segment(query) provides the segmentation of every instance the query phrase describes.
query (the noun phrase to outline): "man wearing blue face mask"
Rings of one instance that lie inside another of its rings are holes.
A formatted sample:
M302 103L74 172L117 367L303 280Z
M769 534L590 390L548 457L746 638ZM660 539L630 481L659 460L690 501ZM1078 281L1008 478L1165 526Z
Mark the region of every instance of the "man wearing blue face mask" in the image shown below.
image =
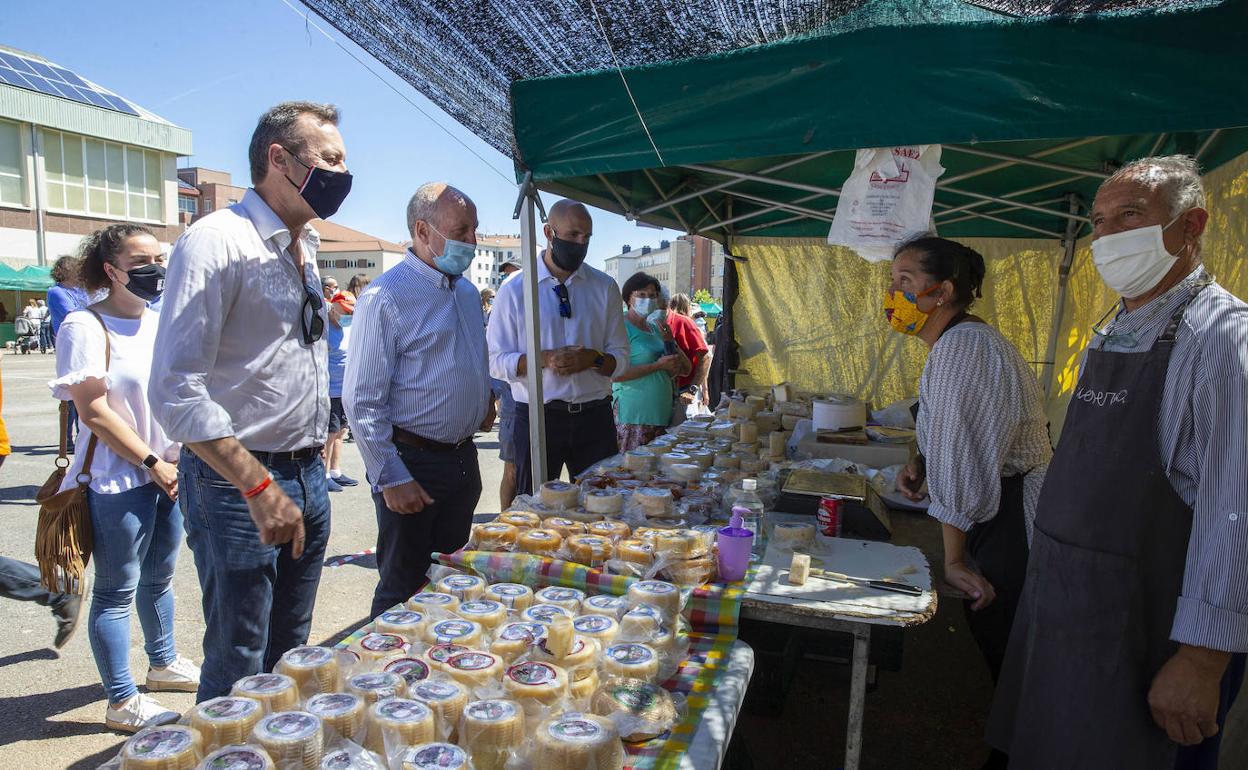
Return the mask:
M422 587L432 551L451 552L466 544L482 485L473 434L490 429L495 418L489 380L483 311L480 296L469 280L460 277L475 257L477 210L467 195L444 183L427 183L418 189L407 206L407 222L412 242L403 262L379 276L357 299L343 390L345 407L372 486L378 526L376 551L379 577L370 614L376 615L407 599Z
M1248 306L1214 282L1201 263L1201 237L1209 220L1197 164L1188 156L1145 158L1122 167L1100 187L1092 211L1094 262L1107 286L1121 297L1094 331L1037 507L1028 572L989 723L988 741L1011 756L1010 768L1096 767L1147 770L1215 770L1222 725L1241 683L1248 644L1248 400Z

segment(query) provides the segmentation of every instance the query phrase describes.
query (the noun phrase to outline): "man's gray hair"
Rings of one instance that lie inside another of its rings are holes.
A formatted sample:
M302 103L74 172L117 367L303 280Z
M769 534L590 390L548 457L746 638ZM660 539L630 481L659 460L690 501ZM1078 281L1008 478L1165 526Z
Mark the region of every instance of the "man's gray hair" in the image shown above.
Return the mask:
M437 227L436 223L441 221L440 216L440 203L445 193L449 193L452 199L462 206L471 201L463 192L444 182L427 182L418 188L409 201L406 212L406 219L409 234L413 234L416 222L423 221L433 224Z
M297 155L303 152L306 146L298 131L298 118L303 115L310 115L320 122L338 125L340 113L335 105L307 101L287 101L274 106L261 116L251 138L248 154L252 184L257 184L265 178L268 168L268 150L273 143L281 145Z
M1200 168L1194 157L1186 155L1171 155L1142 158L1132 161L1122 167L1102 183L1101 188L1120 181L1132 181L1154 190L1160 190L1168 204L1170 217L1174 217L1192 208L1205 208L1205 194L1201 178Z

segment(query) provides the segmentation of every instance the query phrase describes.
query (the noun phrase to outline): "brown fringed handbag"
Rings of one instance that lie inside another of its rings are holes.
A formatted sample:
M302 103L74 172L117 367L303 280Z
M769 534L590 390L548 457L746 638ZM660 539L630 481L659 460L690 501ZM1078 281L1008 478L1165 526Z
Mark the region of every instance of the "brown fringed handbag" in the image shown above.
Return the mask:
M67 454L68 402L62 401L60 405L60 443L54 471L36 495L36 502L40 505L35 544L36 557L41 575L41 584L50 591L82 595L86 587L85 573L93 548L93 531L87 493L91 479L90 472L98 437L92 433L88 442L83 467L77 477L77 485L59 492L70 463ZM111 349L105 325L105 368L107 372L111 356ZM103 326L105 321L94 311L90 311Z

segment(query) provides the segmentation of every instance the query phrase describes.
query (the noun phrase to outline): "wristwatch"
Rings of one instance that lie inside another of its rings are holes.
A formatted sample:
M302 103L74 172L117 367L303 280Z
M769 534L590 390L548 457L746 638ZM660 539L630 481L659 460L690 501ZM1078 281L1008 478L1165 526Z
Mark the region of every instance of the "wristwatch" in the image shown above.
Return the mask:
M142 462L143 466L150 470L159 462L159 458L153 454L149 454Z
M605 363L606 357L604 353L598 352L596 356L593 361L593 370L600 370Z

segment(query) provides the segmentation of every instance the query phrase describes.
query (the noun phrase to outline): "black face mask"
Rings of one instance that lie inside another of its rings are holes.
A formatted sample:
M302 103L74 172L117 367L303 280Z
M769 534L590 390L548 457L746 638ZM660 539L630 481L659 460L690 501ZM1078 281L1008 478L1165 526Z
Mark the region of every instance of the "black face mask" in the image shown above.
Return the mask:
M327 219L337 212L351 190L353 177L350 173L334 171L315 166L307 166L291 151L283 147L295 161L310 170L301 185L286 177L312 209L319 219Z
M576 271L583 263L587 255L588 243L577 243L552 236L550 244L550 251L552 260L557 267L570 273Z
M139 298L147 302L153 302L162 295L166 271L164 266L152 263L130 270L126 273L129 279L126 289Z

